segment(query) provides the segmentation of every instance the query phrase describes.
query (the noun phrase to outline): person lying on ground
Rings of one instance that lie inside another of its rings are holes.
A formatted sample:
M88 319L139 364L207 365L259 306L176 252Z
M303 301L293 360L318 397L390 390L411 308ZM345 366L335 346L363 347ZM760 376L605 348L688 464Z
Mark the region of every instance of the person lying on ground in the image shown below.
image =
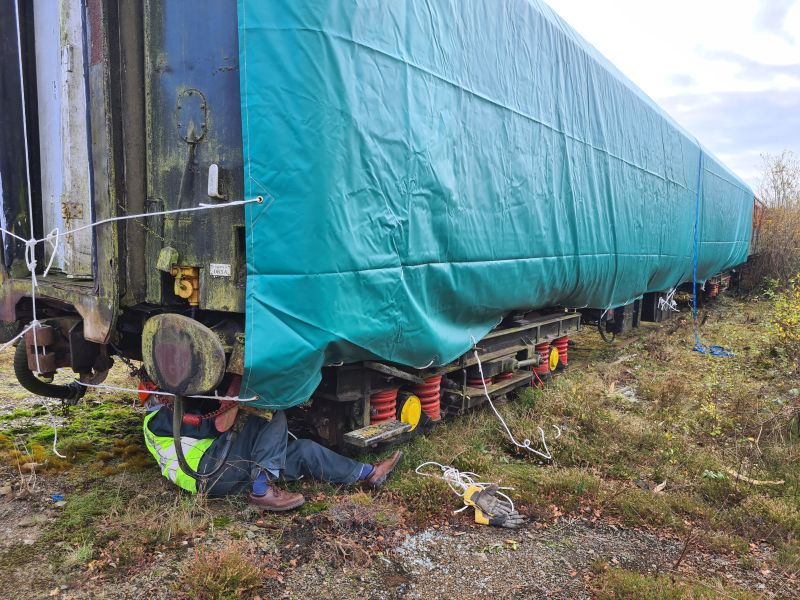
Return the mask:
M306 501L301 494L288 492L276 486L277 480L292 481L307 477L330 483L351 484L361 483L370 488L380 487L396 467L403 453L395 451L388 459L372 464L365 464L341 455L311 440L305 439L289 440L286 416L280 411L274 413L271 420L255 415L238 415L244 422L233 440L227 458L223 456L226 436L232 435L232 430L221 434L215 427L213 419L201 419L198 425L183 424L181 430L182 446L188 465L201 475L208 474L215 470L224 457L225 463L214 475L203 481L207 495L214 497L238 494L248 490L248 503L267 511L285 511L297 508ZM179 468L173 440L173 413L169 405L156 405L144 419L144 436L147 447L160 466L163 475L180 487L193 493L197 493L197 481Z

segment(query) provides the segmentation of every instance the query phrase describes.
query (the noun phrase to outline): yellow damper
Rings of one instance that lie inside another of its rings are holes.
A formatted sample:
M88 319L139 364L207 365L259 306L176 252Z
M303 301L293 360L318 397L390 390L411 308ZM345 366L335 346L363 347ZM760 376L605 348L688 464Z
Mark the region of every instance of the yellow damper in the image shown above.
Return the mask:
M421 418L422 410L421 402L419 397L415 395L407 395L401 402L399 406L399 420L412 426L409 431L413 431L419 423Z
M559 367L560 354L558 348L554 346L550 347L549 360L549 368L551 372L555 371Z

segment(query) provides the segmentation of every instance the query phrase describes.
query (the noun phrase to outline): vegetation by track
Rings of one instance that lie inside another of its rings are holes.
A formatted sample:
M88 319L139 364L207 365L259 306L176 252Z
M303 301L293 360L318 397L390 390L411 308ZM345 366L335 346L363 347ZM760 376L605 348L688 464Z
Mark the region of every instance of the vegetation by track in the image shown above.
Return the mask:
M187 496L170 487L151 464L140 437L141 415L132 398L119 394L89 396L63 414L58 404L31 397L13 383L8 352L0 358L0 519L4 535L0 545L0 596L31 597L252 597L442 597L452 595L456 580L472 576L476 587L459 590L464 598L486 595L623 598L796 597L800 586L800 376L791 321L800 304L790 293L774 291L755 299L720 298L700 332L705 342L733 348L735 357L721 358L695 353L692 323L685 311L661 326L645 326L609 345L587 328L570 351L570 367L542 389L530 388L514 401L499 406L517 437L534 437L537 427L560 426L563 435L550 443L555 460L547 466L514 449L488 409L442 425L409 444L399 472L384 491L374 494L307 482L296 484L310 500L296 515L262 517L238 499L216 500ZM432 459L513 487L512 496L529 521L523 531L497 531L472 524L467 513L453 514L460 501L442 481L418 477L413 468ZM53 422L58 424L61 459L52 453ZM126 383L125 371L113 373L116 383Z

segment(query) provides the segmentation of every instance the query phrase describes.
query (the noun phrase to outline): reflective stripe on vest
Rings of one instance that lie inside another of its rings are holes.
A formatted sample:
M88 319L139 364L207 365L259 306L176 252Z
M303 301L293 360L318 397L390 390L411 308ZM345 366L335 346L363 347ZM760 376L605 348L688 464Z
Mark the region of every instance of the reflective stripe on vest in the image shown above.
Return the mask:
M145 417L143 427L145 441L149 451L159 464L162 474L178 486L192 493L196 493L197 489L195 479L185 473L179 466L173 438L168 436L156 436L149 428L149 422L158 411L153 411ZM197 471L200 462L204 454L213 442L215 438L199 439L182 436L181 441L182 450L187 463L193 470Z

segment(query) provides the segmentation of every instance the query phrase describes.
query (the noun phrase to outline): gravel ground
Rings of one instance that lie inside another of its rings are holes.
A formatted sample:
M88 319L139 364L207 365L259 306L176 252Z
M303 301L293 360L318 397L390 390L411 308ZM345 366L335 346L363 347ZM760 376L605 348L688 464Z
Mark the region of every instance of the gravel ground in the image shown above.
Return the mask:
M288 574L283 585L272 589L274 597L327 599L351 597L371 600L457 598L560 598L579 599L592 597L593 566L602 563L652 574L669 572L683 551L685 540L660 537L649 532L622 528L607 523L571 520L543 529L528 528L520 532L484 527L457 529L426 530L407 537L402 544L377 559L370 569L328 567L321 562L310 562ZM787 588L783 579L772 573L762 574L741 568L736 561L720 555L710 556L690 550L681 563L679 574L688 577L719 578L757 590L767 597L800 597L797 590Z

